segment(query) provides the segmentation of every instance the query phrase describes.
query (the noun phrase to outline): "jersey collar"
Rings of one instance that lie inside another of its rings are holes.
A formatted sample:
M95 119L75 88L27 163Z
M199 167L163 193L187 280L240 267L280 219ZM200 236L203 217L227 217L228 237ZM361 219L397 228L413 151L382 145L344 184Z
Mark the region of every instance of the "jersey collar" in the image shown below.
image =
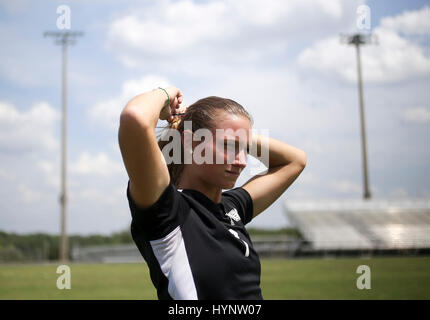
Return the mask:
M211 211L211 212L219 214L222 216L224 215L224 206L222 202L222 199L220 203L215 203L204 194L202 192L192 189L182 189L182 192L192 196L193 198L199 202L205 207Z

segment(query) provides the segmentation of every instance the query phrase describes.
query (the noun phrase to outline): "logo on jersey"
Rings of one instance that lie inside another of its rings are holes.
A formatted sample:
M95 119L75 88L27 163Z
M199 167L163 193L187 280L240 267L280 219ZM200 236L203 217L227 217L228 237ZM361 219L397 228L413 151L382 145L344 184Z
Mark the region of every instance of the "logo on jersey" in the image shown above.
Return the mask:
M235 225L234 224L233 220L237 222L241 220L237 210L238 209L234 208L227 213L226 214L231 220L231 225Z

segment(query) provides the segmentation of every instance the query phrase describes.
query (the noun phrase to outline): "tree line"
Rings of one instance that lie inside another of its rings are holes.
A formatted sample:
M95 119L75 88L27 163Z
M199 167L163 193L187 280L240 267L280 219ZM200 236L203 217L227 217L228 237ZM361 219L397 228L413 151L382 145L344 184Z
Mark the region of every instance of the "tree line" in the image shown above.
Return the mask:
M59 259L59 235L55 235L43 233L24 234L10 233L0 231L0 262L10 262L14 261L18 262L35 261L55 261ZM129 230L125 230L109 235L100 235L98 234L85 236L81 235L72 235L68 236L69 252L69 259L71 259L70 253L72 248L76 246L78 247L95 246L93 245L125 244L132 243L132 238Z
M5 262L23 262L46 261L58 261L59 257L59 243L60 239L59 235L55 235L43 233L21 234L0 231L0 263ZM68 236L69 252L69 259L72 260L71 253L73 247L84 247L102 245L131 244L133 243L130 230L124 230L119 232L108 235L95 234L86 236L82 235L72 235ZM274 236L285 235L291 238L300 238L301 236L297 230L292 228L285 228L273 230L268 230L251 228L247 230L251 236Z

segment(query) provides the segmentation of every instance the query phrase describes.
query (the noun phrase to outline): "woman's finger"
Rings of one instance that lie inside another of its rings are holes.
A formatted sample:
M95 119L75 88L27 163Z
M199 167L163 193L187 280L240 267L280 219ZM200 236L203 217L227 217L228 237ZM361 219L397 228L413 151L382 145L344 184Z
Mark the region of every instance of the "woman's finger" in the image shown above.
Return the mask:
M184 115L188 107L189 106L184 106L186 105L182 106L181 106L176 110L175 115L180 115L180 116Z
M178 98L176 97L175 96L173 103L173 107L174 109L178 108L179 104L178 102Z

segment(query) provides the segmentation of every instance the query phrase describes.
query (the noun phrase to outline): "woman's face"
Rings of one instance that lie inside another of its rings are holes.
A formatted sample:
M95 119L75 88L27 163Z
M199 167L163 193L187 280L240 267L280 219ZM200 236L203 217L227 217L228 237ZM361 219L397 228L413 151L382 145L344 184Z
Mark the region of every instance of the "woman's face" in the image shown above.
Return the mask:
M211 185L219 187L223 189L229 189L234 187L235 183L241 172L246 167L247 161L247 150L251 132L251 125L249 120L243 116L239 116L223 113L219 120L216 129L211 130L213 138L212 141L193 142L196 146L200 143L198 148L194 147L193 164L193 170L197 177L202 179ZM196 157L199 153L206 157L206 152L210 152L212 160L212 164L205 162L199 165L195 163Z

